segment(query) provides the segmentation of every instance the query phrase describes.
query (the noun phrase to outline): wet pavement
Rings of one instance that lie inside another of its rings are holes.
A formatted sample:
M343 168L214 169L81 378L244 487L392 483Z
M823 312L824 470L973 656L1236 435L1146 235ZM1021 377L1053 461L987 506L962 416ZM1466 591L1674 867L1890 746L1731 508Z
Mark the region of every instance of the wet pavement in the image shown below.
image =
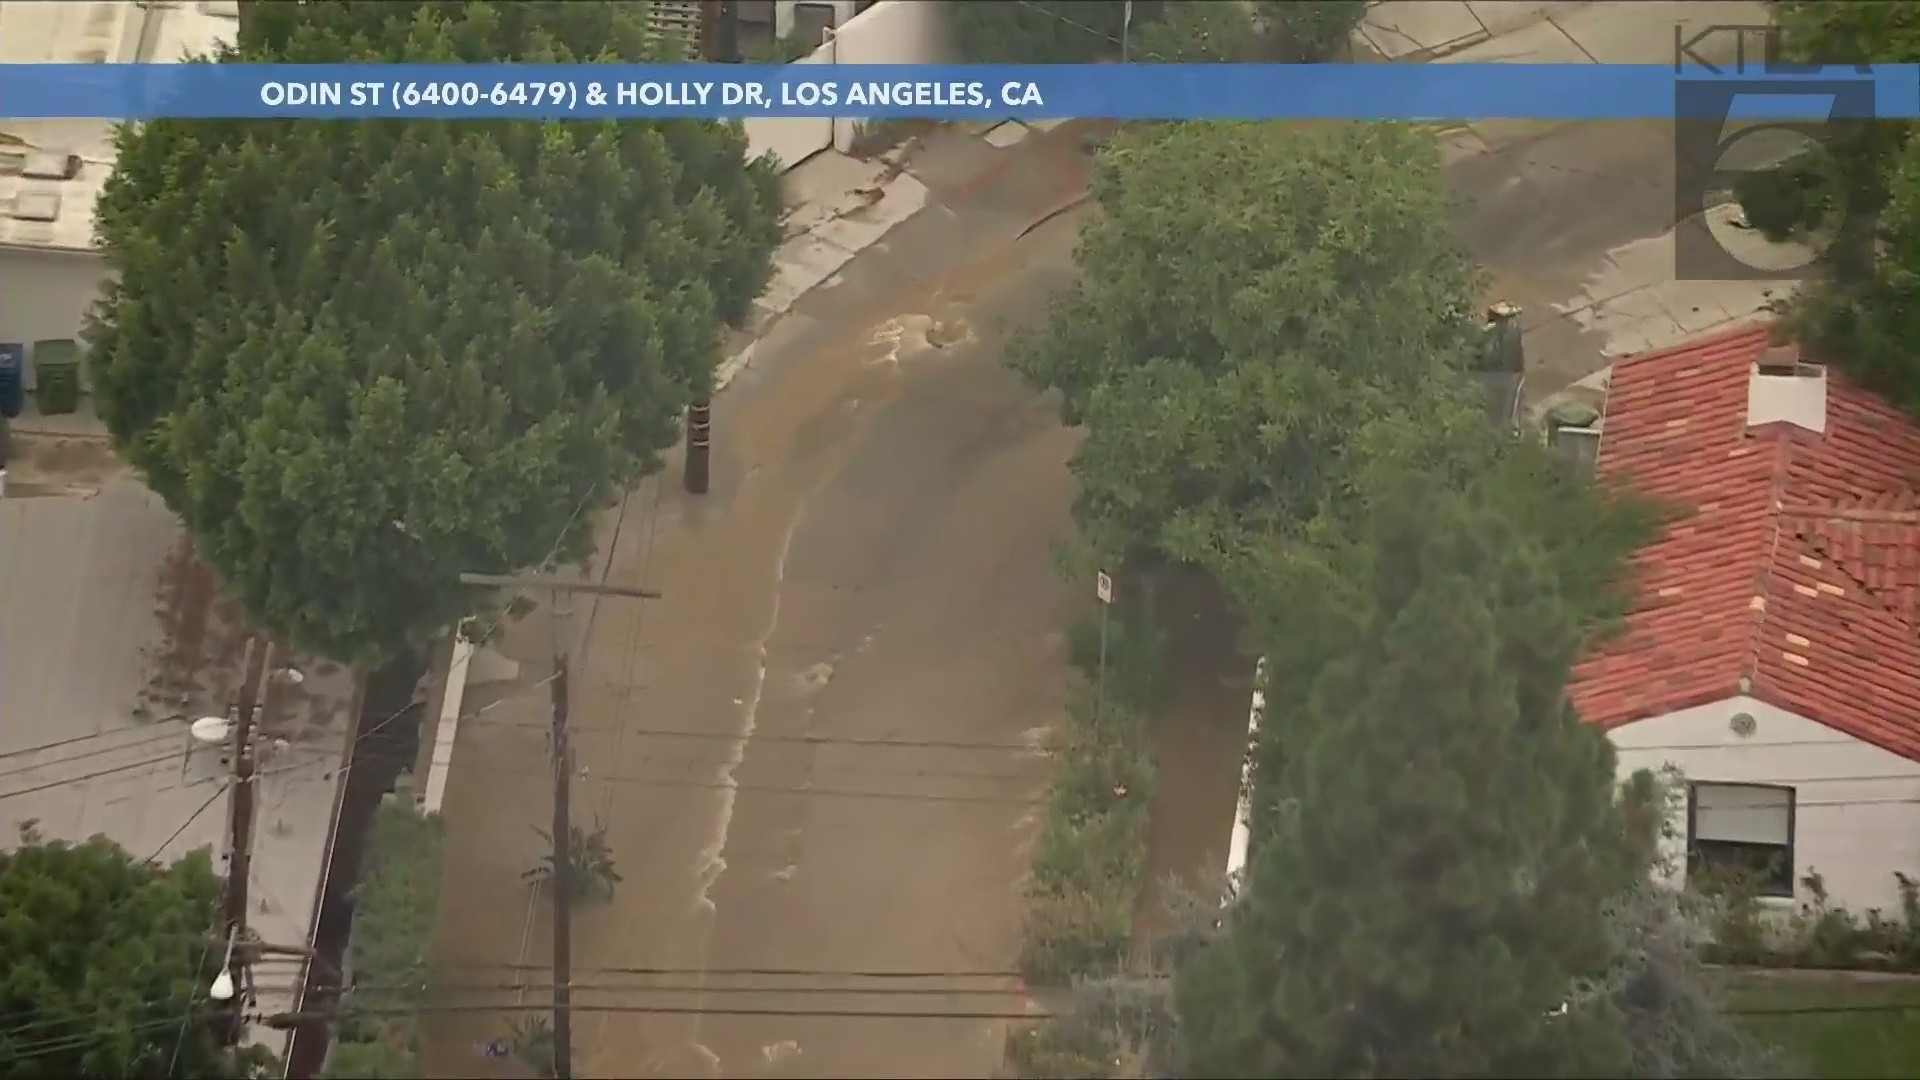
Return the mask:
M1061 131L1051 144L989 159L982 143L934 146L912 166L929 202L795 304L756 344L753 360L717 403L713 493L694 499L679 490L679 462L635 490L602 535L609 581L662 589L662 601L604 600L575 618L576 821L603 823L624 880L611 904L581 910L575 923L576 1072L583 1077L986 1077L998 1065L1007 1020L1029 1008L1012 973L1020 938L1022 877L1046 763L1034 750L1067 688L1060 640L1080 601L1057 580L1050 545L1069 534L1071 434L997 362L1005 327L1040 319L1048 292L1069 279L1079 210L1021 235L1086 177L1063 162L1079 138ZM1623 345L1674 323L1675 284L1639 248L1673 232L1670 125L1492 125L1454 136L1448 177L1469 202L1458 223L1463 241L1489 267L1491 291L1526 308L1531 391L1554 391L1603 367ZM471 698L447 799L448 877L438 967L467 1003L536 1007L548 997L548 909L520 878L540 857L549 804L546 677L553 638L544 609L510 626L498 647L523 665L520 689L490 687ZM1216 603L1174 589L1162 596L1172 647L1172 701L1154 725L1159 775L1149 862L1153 874L1205 887L1224 867L1253 667ZM429 1024L428 1076L523 1075L477 1057L475 1044L505 1034L509 1013L438 1013ZM1161 923L1157 889L1142 902L1143 931Z
M1016 239L1061 186L1026 173L916 214L801 302L759 342L754 362L717 402L713 492L701 499L680 492L677 460L631 497L609 557L609 581L660 588L662 601L603 600L585 632L574 679L577 820L603 823L625 881L610 904L582 909L575 920L575 1070L584 1077L984 1077L1000 1063L1007 1023L1028 1008L1016 977L1028 843L1048 770L1038 748L1067 691L1062 632L1074 608L1054 569L1053 544L1069 534L1071 432L998 361L1003 327L1039 318L1049 291L1069 279L1077 222L1069 215ZM439 958L443 979L474 987L522 974L530 1003L545 999L548 910L518 878L539 856L547 803L544 689L475 699L448 790L449 859ZM428 1075L495 1075L472 1047L505 1031L500 1015L444 1013L430 1025ZM499 646L538 681L549 633L543 611L511 626ZM965 185L935 174L926 185L941 198ZM473 989L468 1000L503 1003L520 995Z

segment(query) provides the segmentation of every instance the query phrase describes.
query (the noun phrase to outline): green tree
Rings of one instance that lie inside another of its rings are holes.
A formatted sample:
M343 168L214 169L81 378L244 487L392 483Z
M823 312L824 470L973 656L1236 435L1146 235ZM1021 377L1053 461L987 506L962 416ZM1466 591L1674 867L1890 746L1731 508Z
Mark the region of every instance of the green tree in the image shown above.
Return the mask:
M1250 11L1242 4L1217 2L1213 0L1190 0L1168 5L1163 18L1141 28L1134 34L1129 55L1134 62L1164 63L1251 63L1264 59L1262 41Z
M1821 348L1823 355L1920 416L1920 261L1920 147L1912 141L1913 124L1900 120L1833 125L1820 149L1789 160L1771 171L1749 174L1736 189L1750 220L1776 238L1789 233L1810 234L1826 247L1821 280L1812 284L1795 303L1791 323L1799 336ZM1778 0L1772 5L1785 58L1802 63L1920 63L1920 2L1841 3L1830 0Z
M1258 837L1249 879L1222 938L1182 970L1175 981L1183 1064L1192 1074L1212 1077L1623 1076L1632 1053L1613 999L1592 988L1614 961L1608 909L1643 869L1642 857L1613 801L1611 749L1603 735L1578 721L1564 698L1564 678L1584 639L1545 552L1484 501L1429 489L1402 491L1371 514L1368 572L1329 579L1334 594L1305 609L1313 617L1267 653L1306 637L1325 637L1329 661L1300 686L1271 683L1259 757L1260 783L1282 796L1255 818Z
M951 29L959 54L971 63L1086 63L1118 52L1125 21L1124 0L969 0L947 5ZM1157 14L1158 3L1136 3L1134 14L1136 28Z
M1347 58L1350 52L1351 35L1365 17L1368 0L1259 0L1257 10L1275 41L1276 59L1286 62L1318 63Z
M241 1076L204 1017L196 1018L223 958L205 939L216 922L220 883L204 850L165 868L144 864L101 836L79 845L45 841L28 832L17 848L0 855L0 1024L0 1076L13 1080L132 1080Z
M780 232L776 174L768 163L747 164L741 130L717 123L364 123L159 121L122 130L119 164L100 205L99 232L117 276L90 329L92 375L101 414L123 451L184 521L197 547L265 629L341 660L375 660L440 631L473 603L459 570L521 567L541 561L565 527L562 557L585 552L593 514L675 441L683 405L708 389L724 323L742 318L766 281ZM640 61L661 55L641 4L386 2L244 4L239 44L224 60L247 63Z
M1198 560L1245 545L1243 537L1298 533L1383 468L1470 476L1493 446L1464 373L1477 357L1483 341L1472 318L1480 276L1449 235L1452 203L1441 182L1437 150L1424 132L1398 125L1189 123L1143 127L1124 132L1100 155L1093 186L1100 212L1084 230L1078 254L1082 280L1055 305L1043 330L1015 345L1009 362L1037 386L1060 389L1067 420L1089 428L1076 460L1078 520L1099 551Z

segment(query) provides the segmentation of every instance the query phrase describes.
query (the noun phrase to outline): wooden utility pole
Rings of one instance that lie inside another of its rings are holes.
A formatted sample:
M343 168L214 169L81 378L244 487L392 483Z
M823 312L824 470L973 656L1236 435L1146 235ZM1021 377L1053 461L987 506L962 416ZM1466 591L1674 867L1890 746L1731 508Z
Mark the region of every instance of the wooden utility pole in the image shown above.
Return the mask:
M684 466L683 485L688 494L705 495L710 488L711 423L711 401L703 398L689 407L687 425L687 448Z
M552 929L554 1064L554 1075L560 1080L571 1080L571 911L572 855L570 809L570 780L573 767L567 728L569 712L569 668L564 649L557 649L554 658L555 671L551 685L553 754L555 772L552 816L553 866L549 886L554 912Z
M246 999L247 955L249 887L255 808L254 722L269 649L268 641L256 635L248 642L245 669L236 709L232 746L229 835L229 858L224 907L224 930L228 949L225 961L227 975L232 980L233 994L227 1006L231 1013L224 1035L229 1046L239 1043L245 1026L241 1019Z
M712 427L712 403L710 393L690 404L687 417L687 447L683 473L683 487L690 494L703 495L709 492ZM700 44L703 57L709 62L740 63L737 0L707 0L702 4Z
M459 579L467 585L548 589L551 599L549 613L553 631L553 674L551 678L551 738L554 769L554 794L551 821L551 875L549 882L553 912L552 926L554 1073L557 1080L571 1080L571 896L572 868L571 779L574 767L568 729L570 710L570 634L561 630L561 597L581 594L656 599L662 594L651 590L586 582L571 582L552 577L462 573Z

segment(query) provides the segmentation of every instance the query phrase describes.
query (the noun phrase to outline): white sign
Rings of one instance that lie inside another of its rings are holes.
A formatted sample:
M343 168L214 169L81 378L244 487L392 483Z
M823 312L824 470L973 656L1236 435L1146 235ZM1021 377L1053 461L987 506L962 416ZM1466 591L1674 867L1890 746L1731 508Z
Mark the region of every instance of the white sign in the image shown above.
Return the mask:
M1100 570L1097 574L1096 583L1096 594L1099 601L1104 604L1111 604L1113 597L1113 584L1109 574Z

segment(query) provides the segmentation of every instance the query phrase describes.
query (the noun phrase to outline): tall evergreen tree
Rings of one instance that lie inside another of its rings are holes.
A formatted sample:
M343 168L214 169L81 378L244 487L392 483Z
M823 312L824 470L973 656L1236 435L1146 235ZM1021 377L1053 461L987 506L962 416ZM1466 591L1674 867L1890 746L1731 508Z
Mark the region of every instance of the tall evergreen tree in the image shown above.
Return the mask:
M1321 580L1335 595L1303 609L1317 619L1296 633L1321 640L1326 664L1299 685L1271 685L1258 762L1260 784L1278 797L1255 821L1257 847L1247 888L1224 936L1181 972L1176 985L1183 1063L1195 1075L1212 1077L1623 1076L1631 1055L1617 1010L1597 985L1614 959L1607 910L1642 870L1642 854L1612 801L1612 751L1603 736L1579 722L1563 697L1564 677L1584 635L1561 596L1550 558L1484 503L1442 493L1408 491L1382 504L1365 541L1371 556Z
M339 659L374 660L439 631L471 602L456 580L461 569L512 569L540 561L566 526L563 556L582 552L594 514L675 440L681 408L708 388L724 323L741 319L768 279L780 210L772 166L748 163L738 127L682 120L655 123L401 122L343 123L167 120L124 129L117 169L100 206L99 231L117 278L89 332L97 406L120 447L186 524L198 548L264 628ZM630 62L661 57L642 4L384 1L246 4L233 63Z

